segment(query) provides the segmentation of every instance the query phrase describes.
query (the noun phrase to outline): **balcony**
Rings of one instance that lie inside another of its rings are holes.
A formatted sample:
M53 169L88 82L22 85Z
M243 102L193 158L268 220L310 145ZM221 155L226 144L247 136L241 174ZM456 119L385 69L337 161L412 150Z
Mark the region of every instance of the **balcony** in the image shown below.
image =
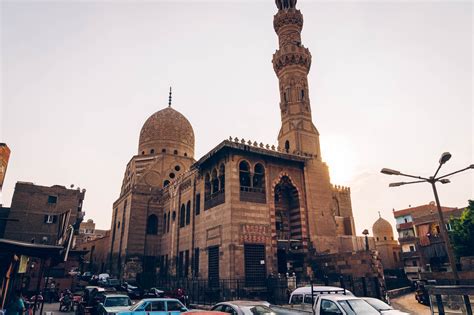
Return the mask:
M406 223L401 223L396 225L396 229L399 230L409 229L409 228L413 227L413 222L404 222Z
M418 238L414 236L410 235L406 235L404 236L398 238L400 239L398 239L400 243L405 242L413 242L417 240Z
M407 259L416 258L420 257L420 256L419 252L415 251L411 251L409 252L402 252L401 254L401 258L403 259Z
M418 273L420 268L419 266L405 266L404 269L405 273Z
M266 196L265 189L261 188L257 188L251 187L241 186L240 189L240 201L243 201L257 203L261 203L265 204L266 202Z
M207 210L221 204L225 203L225 193L224 189L221 190L216 192L209 195L205 196L204 206L204 210Z

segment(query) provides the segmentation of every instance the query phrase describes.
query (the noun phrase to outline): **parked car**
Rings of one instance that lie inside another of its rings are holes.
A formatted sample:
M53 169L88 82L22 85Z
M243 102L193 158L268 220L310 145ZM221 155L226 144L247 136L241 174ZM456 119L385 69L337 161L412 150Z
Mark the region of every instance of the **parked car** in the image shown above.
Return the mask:
M408 313L393 309L393 307L392 307L386 303L378 299L370 297L365 297L361 298L363 299L378 311L382 314L387 315L409 315L409 313Z
M143 296L143 292L142 291L138 286L134 286L126 282L123 282L117 289L120 291L126 292L129 297L133 299L139 299ZM149 296L152 297L161 297L159 296Z
M68 273L69 275L73 277L78 276L82 273L80 272L79 268L75 268L71 269Z
M217 311L206 311L196 310L192 310L192 311L181 313L181 315L227 315L228 313L221 312Z
M349 315L378 315L382 314L364 300L364 299L352 296L336 294L327 294L325 295L319 295L316 299L314 306L314 310L313 314L318 315L330 314Z
M86 281L90 281L93 275L92 272L84 272L81 276L81 280Z
M99 281L99 284L105 287L113 287L115 288L120 287L120 281L118 279L112 278L106 278L106 279Z
M122 315L177 315L189 311L180 301L176 299L162 298L152 298L150 299L144 299L139 302L133 306L127 311L121 311L117 314Z
M127 311L132 306L132 302L129 296L121 294L110 294L103 294L103 300L98 304L97 309L97 315L114 315L118 312L123 311Z
M143 295L144 298L163 298L165 293L163 290L160 290L156 288L152 288L150 289L145 291Z
M212 311L217 311L221 312L234 314L239 315L275 315L276 313L269 307L270 303L263 301L254 301L238 300L230 301L218 303L211 308Z
M305 286L296 289L291 293L289 301L289 305L296 304L296 305L305 304L312 305L313 301L312 300L312 289L315 296L323 294L341 294L346 295L353 296L353 293L346 289L338 287L328 286L313 286L313 288L310 286Z

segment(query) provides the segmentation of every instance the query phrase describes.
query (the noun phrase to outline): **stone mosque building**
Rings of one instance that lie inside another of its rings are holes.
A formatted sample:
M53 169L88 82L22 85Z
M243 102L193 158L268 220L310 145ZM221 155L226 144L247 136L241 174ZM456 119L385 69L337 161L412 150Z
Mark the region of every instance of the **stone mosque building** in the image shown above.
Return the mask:
M304 277L310 271L308 257L320 253L352 252L357 246L349 188L331 185L328 168L321 155L319 133L312 121L312 117L307 76L311 65L311 52L302 45L301 34L304 19L301 12L295 8L296 0L276 0L278 11L274 17L273 25L279 40L279 46L273 56L273 68L279 80L281 127L278 136L278 148L236 138L222 141L204 156L196 160L194 155L195 137L191 123L171 106L171 93L169 106L151 115L141 129L137 154L131 158L126 167L120 195L114 203L111 227L109 268L111 273L126 279L134 279L137 275L170 276L207 279L211 282L221 279L245 279L247 286L257 286L270 275L292 272Z

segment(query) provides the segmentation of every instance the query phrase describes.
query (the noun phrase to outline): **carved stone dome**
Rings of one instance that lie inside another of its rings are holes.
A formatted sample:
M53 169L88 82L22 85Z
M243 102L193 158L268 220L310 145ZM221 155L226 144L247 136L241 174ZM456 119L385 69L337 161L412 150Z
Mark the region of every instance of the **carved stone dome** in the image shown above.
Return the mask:
M393 238L393 230L391 224L386 220L380 217L373 225L372 228L374 237L379 238L379 240L392 240ZM385 237L386 239L383 238Z
M163 153L174 154L182 156L194 157L194 142L195 142L193 129L190 123L182 114L170 107L168 107L155 113L148 118L142 128L140 134L138 155Z

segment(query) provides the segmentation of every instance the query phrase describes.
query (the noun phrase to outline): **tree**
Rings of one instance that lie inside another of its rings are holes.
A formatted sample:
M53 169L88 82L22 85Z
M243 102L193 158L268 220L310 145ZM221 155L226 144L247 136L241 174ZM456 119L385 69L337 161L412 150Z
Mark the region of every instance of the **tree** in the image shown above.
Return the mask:
M465 256L474 256L474 200L469 200L469 205L462 213L459 219L450 218L450 222L452 230L449 234L455 253L458 258Z

